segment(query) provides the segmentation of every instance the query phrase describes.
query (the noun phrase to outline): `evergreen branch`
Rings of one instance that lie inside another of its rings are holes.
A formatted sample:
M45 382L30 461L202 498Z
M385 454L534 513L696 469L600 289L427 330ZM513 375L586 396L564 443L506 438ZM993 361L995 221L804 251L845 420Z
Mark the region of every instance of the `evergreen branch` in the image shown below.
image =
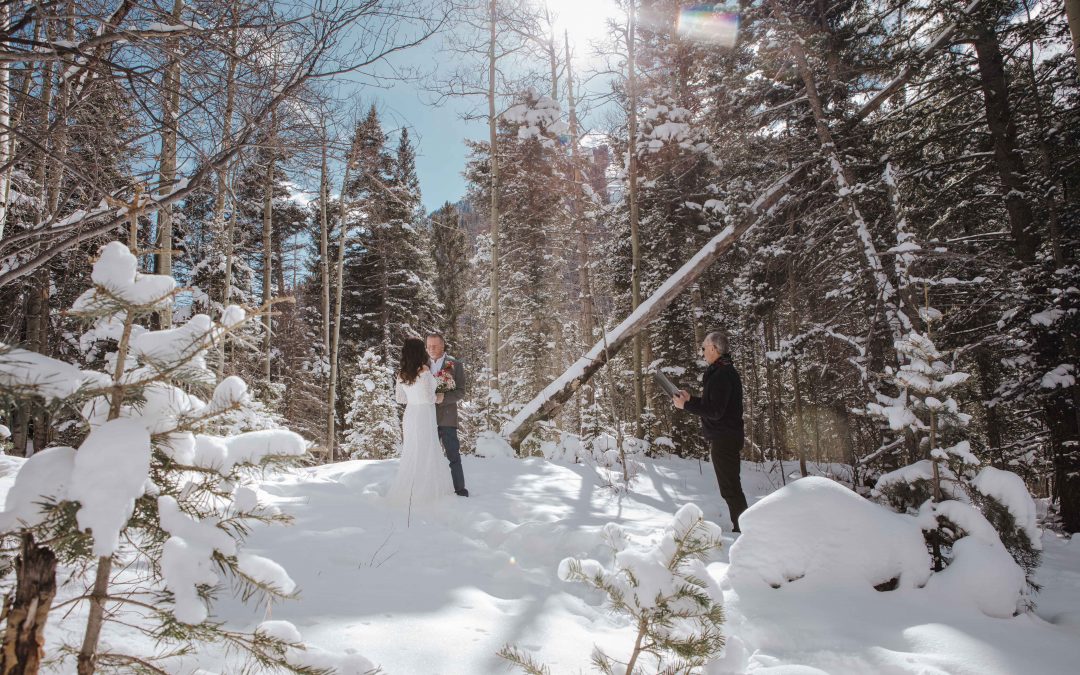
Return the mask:
M507 643L495 654L501 658L508 661L522 670L529 675L550 675L551 671L547 665L538 662L530 655Z

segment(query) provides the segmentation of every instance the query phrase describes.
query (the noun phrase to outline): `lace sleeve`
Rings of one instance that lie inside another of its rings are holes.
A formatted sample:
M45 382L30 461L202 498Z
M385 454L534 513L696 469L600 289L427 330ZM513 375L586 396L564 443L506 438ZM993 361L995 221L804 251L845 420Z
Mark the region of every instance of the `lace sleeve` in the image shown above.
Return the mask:
M395 385L395 399L398 404L407 404L407 398L405 390L403 385L400 380L396 380Z
M436 394L438 385L438 381L430 371L431 370L425 370L421 376L424 378L425 390L428 395L428 402L432 403L436 403Z

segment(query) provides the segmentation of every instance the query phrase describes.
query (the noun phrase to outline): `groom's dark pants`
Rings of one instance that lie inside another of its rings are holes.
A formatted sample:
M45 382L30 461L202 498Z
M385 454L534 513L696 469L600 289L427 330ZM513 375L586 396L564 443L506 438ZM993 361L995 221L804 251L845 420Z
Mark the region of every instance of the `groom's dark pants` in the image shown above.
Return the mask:
M460 453L460 444L456 427L444 426L438 426L438 434L449 463L453 485L455 493L460 495L466 492Z

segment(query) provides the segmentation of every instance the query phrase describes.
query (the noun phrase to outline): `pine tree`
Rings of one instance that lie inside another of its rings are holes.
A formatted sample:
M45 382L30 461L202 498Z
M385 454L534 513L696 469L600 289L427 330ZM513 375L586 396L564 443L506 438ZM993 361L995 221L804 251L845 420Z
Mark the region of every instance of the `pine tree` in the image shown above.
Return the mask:
M460 345L464 330L463 317L468 310L466 294L470 273L466 234L461 222L460 214L455 206L447 202L431 215L431 241L432 257L435 263L435 289L439 303L443 308L436 323L450 345Z
M600 673L612 673L624 664L626 673L638 672L640 660L651 656L657 672L685 675L696 672L720 652L724 644L722 594L705 570L705 566L721 545L719 528L703 519L701 510L695 504L686 504L675 514L659 544L652 546L633 543L618 525L610 523L604 527L605 542L611 549L613 561L609 567L596 560L567 558L560 563L559 576L562 580L584 583L603 592L612 611L624 616L637 628L636 639L625 661L614 659L597 646L591 660ZM542 672L542 667L508 644L498 655L531 673Z
M348 411L345 416L345 439L341 450L352 459L382 459L398 455L401 438L401 422L394 392L395 373L392 367L386 364L378 353L369 349L362 356L354 369L355 374L352 381L352 394Z
M353 336L353 350L373 348L387 361L392 359L396 347L407 337L421 334L432 329L439 311L438 301L433 287L434 267L430 252L430 233L422 218L414 151L406 131L401 134L395 154L386 153L386 138L373 106L368 115L358 127L354 139L357 166L347 194L360 204L353 212L357 231L356 244L349 249L345 284L350 302L343 308L343 334Z

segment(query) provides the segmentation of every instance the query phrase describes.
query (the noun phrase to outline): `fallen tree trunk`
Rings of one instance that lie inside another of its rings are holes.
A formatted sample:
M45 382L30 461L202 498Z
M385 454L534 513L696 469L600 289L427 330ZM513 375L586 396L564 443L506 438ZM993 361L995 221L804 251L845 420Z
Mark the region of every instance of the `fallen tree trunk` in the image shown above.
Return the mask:
M557 379L549 385L528 404L502 429L501 434L517 451L536 423L552 418L567 400L602 366L627 343L659 316L684 290L690 286L755 223L788 193L792 184L811 163L806 161L775 182L754 201L735 225L729 226L717 235L692 258L688 261L618 326L609 332Z

